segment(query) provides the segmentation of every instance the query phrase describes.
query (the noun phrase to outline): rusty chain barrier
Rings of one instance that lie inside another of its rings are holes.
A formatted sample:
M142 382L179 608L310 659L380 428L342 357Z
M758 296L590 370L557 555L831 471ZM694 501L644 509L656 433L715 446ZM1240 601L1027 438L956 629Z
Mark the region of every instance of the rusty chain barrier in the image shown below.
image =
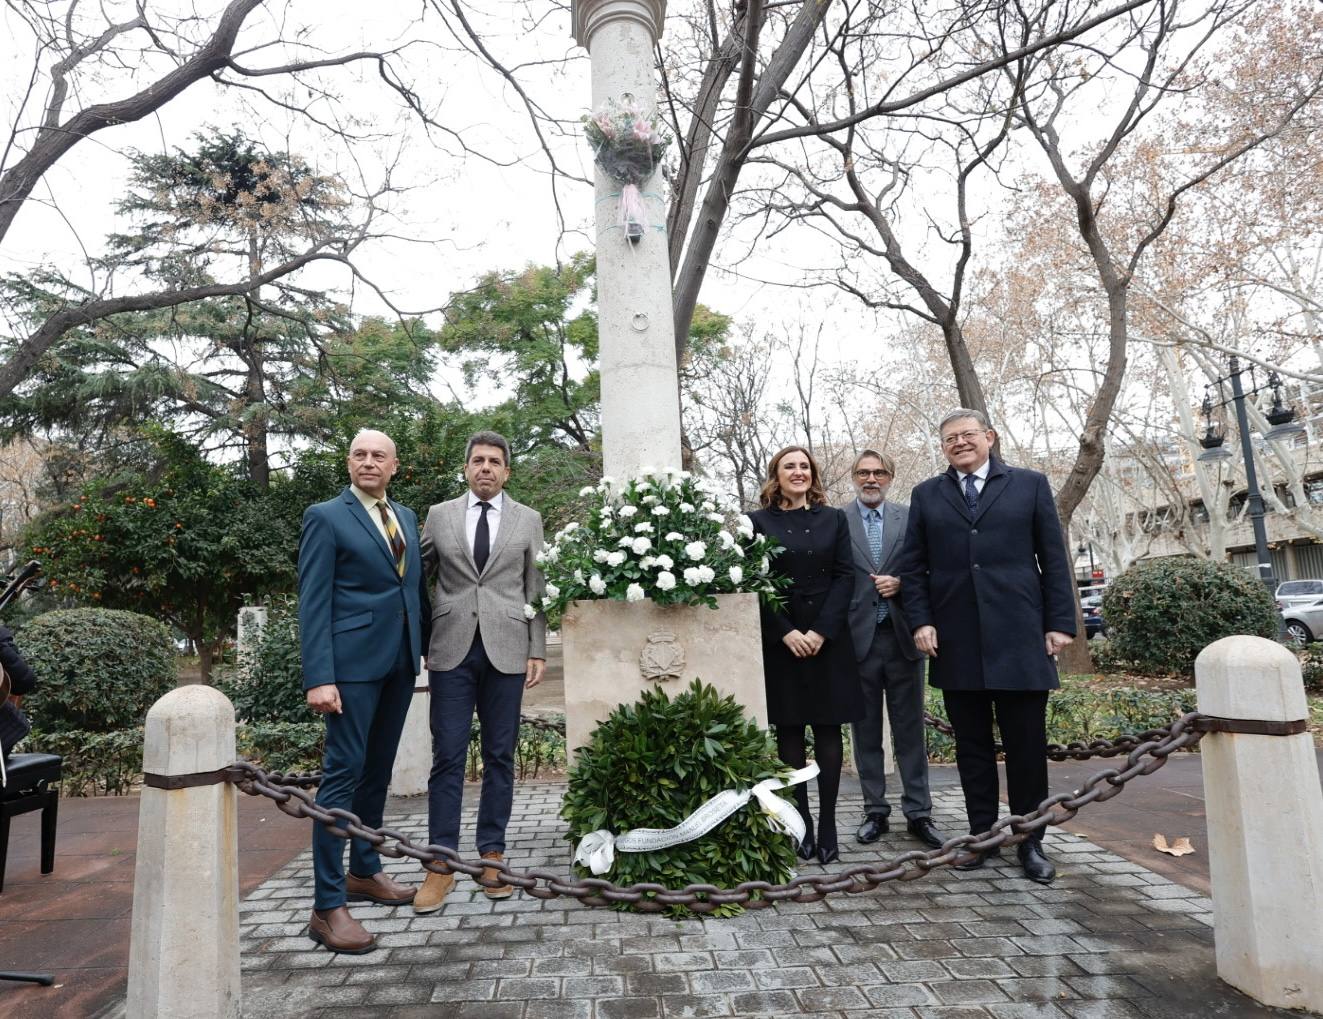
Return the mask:
M1220 720L1192 711L1163 729L1105 740L1050 746L1048 756L1055 760L1126 756L1124 763L1092 774L1076 792L1052 795L1030 814L1002 818L986 833L953 837L937 850L904 852L888 862L855 865L833 873L800 876L782 885L753 880L728 889L696 883L677 890L649 882L622 887L602 878L576 878L545 869L516 870L503 860L467 860L449 848L415 843L405 834L389 827L369 828L349 810L319 807L307 789L318 784L321 776L269 774L249 762L239 762L225 769L225 778L247 794L268 797L288 816L315 820L343 838L362 838L387 857L415 859L431 872L467 874L485 887L507 883L543 900L567 896L594 907L628 904L642 912L660 912L670 906L685 906L697 913L708 913L720 905L737 904L749 909L764 908L780 901L816 902L831 894L870 892L885 882L916 880L970 852L983 852L1015 844L1050 825L1066 823L1086 804L1104 801L1118 794L1129 780L1161 769L1171 754L1195 746L1207 731L1226 731ZM482 880L484 869L500 872L496 879ZM555 722L539 719L540 727L555 728ZM941 728L940 721L928 716L929 723Z

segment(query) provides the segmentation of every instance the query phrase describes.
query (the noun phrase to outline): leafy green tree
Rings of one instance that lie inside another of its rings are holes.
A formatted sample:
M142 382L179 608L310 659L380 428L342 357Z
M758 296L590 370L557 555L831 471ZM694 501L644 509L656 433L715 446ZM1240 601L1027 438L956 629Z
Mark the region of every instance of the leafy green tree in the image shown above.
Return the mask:
M78 499L38 517L27 531L25 553L42 561L51 591L87 604L133 610L169 622L192 640L199 651L204 682L246 596L289 590L294 583L298 525L277 510L278 500L235 468L213 465L179 436L159 432L139 445L136 465L89 487Z
M466 383L473 390L485 384L510 395L492 414L512 419L509 438L520 451L551 443L589 450L598 436L600 391L596 312L591 306L595 260L583 253L559 268L529 266L513 277L490 272L473 289L455 297L440 337L442 349L459 357Z
M272 437L329 439L340 417L370 418L382 407L419 407L428 400L426 385L435 369L435 336L419 322L387 323L370 318L354 326L345 309L324 293L284 280L263 285L266 269L312 247L334 247L346 233L349 198L339 180L315 173L297 155L267 151L238 132L198 134L193 151L135 155L131 190L117 208L131 228L112 236L101 269L139 276L173 291L208 285L220 276L246 278L254 283L248 293L196 301L164 310L112 316L71 332L45 354L20 390L0 406L0 418L10 431L28 434L53 428L79 434L97 432L105 442L122 426L160 420L224 456L230 450L243 457L249 477L263 487L270 482ZM38 276L8 281L9 296L44 317L83 294L68 280Z

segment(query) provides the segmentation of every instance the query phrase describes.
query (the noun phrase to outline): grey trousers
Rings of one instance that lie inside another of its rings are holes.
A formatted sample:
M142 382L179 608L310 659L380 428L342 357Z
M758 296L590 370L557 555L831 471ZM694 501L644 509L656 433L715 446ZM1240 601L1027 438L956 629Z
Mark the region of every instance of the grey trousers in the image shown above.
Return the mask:
M886 799L886 782L882 741L882 706L884 697L902 786L901 811L907 819L931 816L932 806L929 787L923 716L924 705L923 662L905 659L890 622L885 620L876 630L869 652L859 665L865 705L865 717L852 725L853 747L866 813L887 816L892 810Z

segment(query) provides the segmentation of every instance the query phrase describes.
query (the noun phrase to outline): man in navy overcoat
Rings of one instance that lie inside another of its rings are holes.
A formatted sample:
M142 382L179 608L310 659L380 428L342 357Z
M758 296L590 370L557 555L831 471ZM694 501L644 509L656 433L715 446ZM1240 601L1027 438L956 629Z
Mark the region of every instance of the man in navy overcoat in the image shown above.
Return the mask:
M941 689L956 739L956 756L971 833L987 832L998 817L998 780L994 744L994 717L1005 749L1008 799L1012 815L1031 813L1048 795L1045 718L1048 691L1060 686L1053 658L1076 634L1072 578L1059 519L1046 477L1035 471L1005 465L990 454L996 436L982 412L962 408L949 413L940 424L941 449L951 468L912 491L901 576L901 595L917 648L929 657L929 684ZM1042 853L1040 834L1017 847L1025 875L1043 884L1052 881L1056 871ZM997 851L965 854L954 866L964 870L980 868Z
M371 827L381 827L388 782L431 625L414 511L386 497L386 486L399 466L393 441L382 432L365 430L354 437L347 460L351 484L338 497L309 507L304 515L299 552L299 615L304 689L309 707L327 718L323 781L315 801L322 807L349 809ZM352 839L348 876L344 869L345 841L315 822L313 832L315 895L308 936L335 951L361 955L375 949L375 940L349 912L346 901L366 901L391 905L411 903L416 890L385 875L377 852L364 840Z

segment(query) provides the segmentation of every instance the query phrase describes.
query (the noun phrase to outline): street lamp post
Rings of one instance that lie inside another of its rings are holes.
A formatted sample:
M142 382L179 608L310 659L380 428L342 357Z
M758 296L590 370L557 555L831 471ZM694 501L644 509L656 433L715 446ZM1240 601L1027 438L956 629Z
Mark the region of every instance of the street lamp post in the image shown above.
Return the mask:
M1248 489L1247 500L1254 537L1257 565L1261 582L1266 586L1270 595L1275 592L1277 584L1268 547L1265 522L1265 506L1258 485L1245 401L1238 359L1232 354L1229 362L1231 387L1237 418Z
M1206 434L1199 440L1205 451L1198 456L1200 462L1212 462L1228 459L1231 454L1222 447L1224 436L1219 427L1215 428L1211 417L1214 407L1223 407L1229 402L1234 404L1246 474L1248 511L1254 535L1256 562L1259 578L1271 594L1275 592L1277 584L1268 547L1265 523L1265 506L1258 484L1245 400L1246 396L1270 387L1274 395L1273 409L1269 414L1270 423L1276 425L1264 437L1276 441L1292 439L1305 431L1295 420L1294 411L1283 407L1281 401L1281 383L1276 373L1270 371L1265 385L1254 385L1247 394L1242 385L1242 370L1237 356L1229 355L1229 375L1214 382L1219 388L1223 382L1230 381L1232 394L1231 401L1223 399L1214 405L1206 394L1202 409L1206 419Z
M1094 578L1094 575L1096 571L1095 562L1091 543L1086 543L1082 540L1077 549L1077 554L1081 556L1087 554L1089 558L1089 578L1091 582Z

